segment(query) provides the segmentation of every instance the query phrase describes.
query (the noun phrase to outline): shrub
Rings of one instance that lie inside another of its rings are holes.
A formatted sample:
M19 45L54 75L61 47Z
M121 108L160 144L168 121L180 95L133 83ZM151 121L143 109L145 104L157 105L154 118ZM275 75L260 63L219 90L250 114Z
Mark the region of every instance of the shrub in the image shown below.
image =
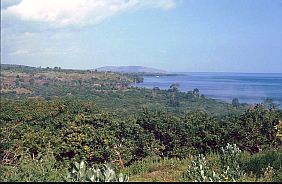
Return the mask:
M206 158L201 154L192 161L192 165L188 167L188 171L184 172L182 177L184 181L194 181L198 182L209 181L219 181L217 182L226 181L241 181L245 174L244 173L240 168L239 163L239 158L241 151L235 144L233 145L227 144L226 148L222 147L221 148L220 155L221 167L219 171L218 170L218 174L213 167L209 167Z
M67 177L67 181L76 182L74 181L86 182L84 181L93 182L128 182L128 178L125 174L124 176L121 172L117 177L114 170L111 165L107 164L105 164L98 168L91 167L89 168L84 161L82 161L79 163L75 162L75 165L74 163L71 171Z
M221 147L220 153L221 167L221 168L224 172L225 177L229 178L233 181L239 180L244 174L240 167L239 163L241 152L241 150L234 144L232 145L228 143L226 147Z
M248 173L252 173L256 175L256 177L261 177L264 173L264 169L270 166L276 171L276 175L279 175L280 172L281 173L282 169L282 150L281 148L279 149L273 149L261 152L254 155L242 158L241 161L242 165L242 169L243 169ZM282 177L282 174L279 176Z
M41 156L40 154L39 156L33 159L29 154L26 154L22 155L18 162L14 165L4 165L0 166L0 181L11 182L43 182L47 181L58 182L63 181L64 177L67 173L67 167L65 167L65 164L57 162L53 154L48 154Z

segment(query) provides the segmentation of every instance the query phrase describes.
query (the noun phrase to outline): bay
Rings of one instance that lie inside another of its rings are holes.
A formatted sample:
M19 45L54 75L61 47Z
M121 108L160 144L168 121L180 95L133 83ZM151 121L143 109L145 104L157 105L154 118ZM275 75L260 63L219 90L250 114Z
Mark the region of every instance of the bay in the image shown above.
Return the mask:
M252 104L259 103L263 102L266 98L271 98L273 102L278 104L282 107L282 73L219 73L189 72L184 73L176 73L179 75L167 76L144 76L144 82L136 84L135 86L140 87L151 88L158 87L161 89L169 89L170 85L174 83L178 83L180 91L185 92L198 88L201 94L211 98L225 101L231 103L233 98L238 98L240 103L247 103Z

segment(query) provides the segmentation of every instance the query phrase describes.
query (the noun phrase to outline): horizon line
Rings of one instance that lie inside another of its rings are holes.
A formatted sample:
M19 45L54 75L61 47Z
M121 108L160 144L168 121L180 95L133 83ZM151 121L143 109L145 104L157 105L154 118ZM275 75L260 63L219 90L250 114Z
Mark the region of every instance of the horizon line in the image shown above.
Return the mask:
M140 67L144 67L151 68L155 69L164 70L168 73L228 73L245 74L282 74L282 70L281 72L254 72L230 71L168 71L164 69L160 69L155 67L146 66L142 65L115 65L117 66L111 65L103 66L96 68L91 68L93 69L87 68L83 69L73 68L65 68L58 66L52 66L54 67L48 66L45 67L39 66L19 64L1 63L1 65L10 65L23 66L30 67L41 68L45 68L49 67L50 68L59 67L64 70L86 70L84 71L91 70L95 70L99 68L106 67L129 67L133 66Z

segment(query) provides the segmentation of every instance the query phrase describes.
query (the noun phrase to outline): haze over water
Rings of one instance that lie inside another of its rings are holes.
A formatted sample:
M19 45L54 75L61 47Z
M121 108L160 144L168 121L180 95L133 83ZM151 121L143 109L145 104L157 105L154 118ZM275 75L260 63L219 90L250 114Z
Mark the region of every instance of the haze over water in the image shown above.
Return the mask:
M229 102L231 102L233 98L238 98L240 103L250 103L248 104L260 103L267 98L271 98L274 102L280 104L280 109L282 105L282 73L273 73L269 74L257 73L180 73L184 75L170 76L161 76L157 77L153 76L148 77L144 77L144 82L136 85L136 86L141 87L145 87L149 88L158 87L161 89L168 89L171 84L176 83L180 84L180 90L184 92L190 91L196 88L200 89L200 93L208 97Z

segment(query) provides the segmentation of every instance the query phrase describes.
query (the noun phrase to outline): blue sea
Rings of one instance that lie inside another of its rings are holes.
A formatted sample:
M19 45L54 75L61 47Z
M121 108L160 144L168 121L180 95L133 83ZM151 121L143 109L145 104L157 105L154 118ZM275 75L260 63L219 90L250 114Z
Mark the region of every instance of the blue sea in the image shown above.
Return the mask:
M145 76L143 83L136 84L135 86L140 87L144 87L149 88L158 87L161 89L169 89L170 85L174 83L180 84L180 90L184 92L190 91L195 88L199 89L201 94L211 98L225 101L231 103L233 98L238 98L240 103L247 103L252 104L259 103L263 102L266 98L271 98L273 102L279 104L281 109L282 103L282 73L273 73L269 74L263 73L256 74L258 73L178 73L182 75L170 76Z

